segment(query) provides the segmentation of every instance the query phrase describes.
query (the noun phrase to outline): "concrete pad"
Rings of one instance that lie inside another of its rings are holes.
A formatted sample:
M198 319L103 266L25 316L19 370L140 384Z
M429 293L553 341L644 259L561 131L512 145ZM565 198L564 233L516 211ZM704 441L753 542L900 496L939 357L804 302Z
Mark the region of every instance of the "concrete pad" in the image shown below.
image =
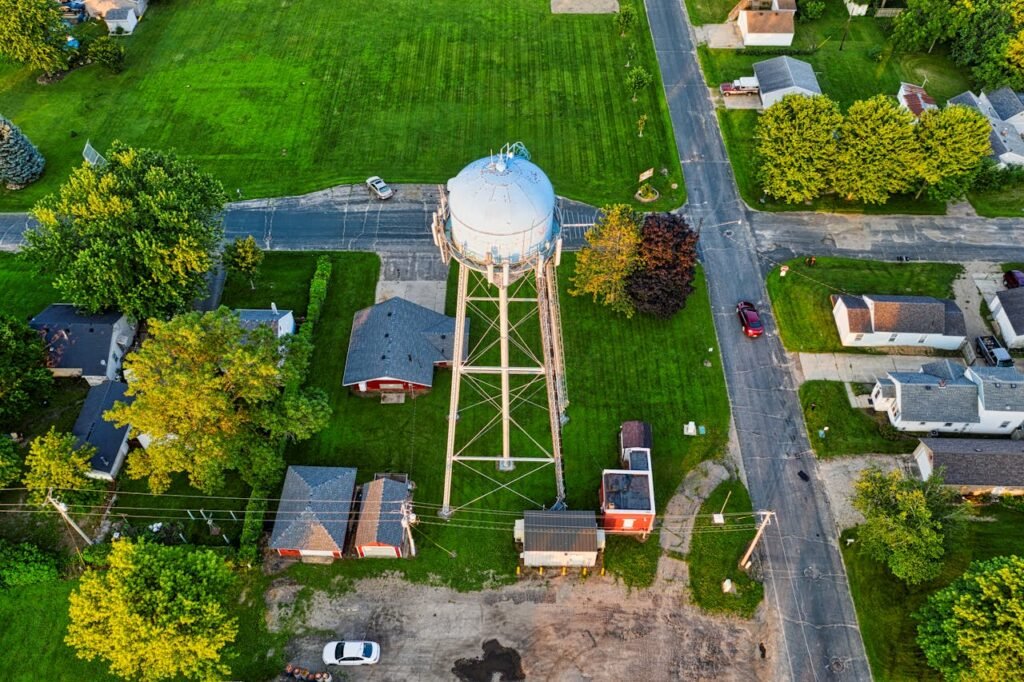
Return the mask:
M742 37L735 23L726 23L722 24L707 24L693 28L698 44L704 44L713 49L740 49L744 48Z
M434 253L415 250L389 252L381 255L381 268L375 296L375 302L381 302L393 297L400 297L440 313L445 313L445 304L448 267L443 264L439 255Z
M977 336L992 334L991 328L982 313L983 301L985 310L988 311L987 303L1001 286L1001 274L997 265L989 263L972 262L965 264L965 271L953 282L954 298L964 314L967 336L970 341Z
M551 0L551 12L554 14L607 14L619 12L619 4L617 0Z
M762 109L762 103L759 95L753 94L746 94L742 95L722 96L722 103L726 109L734 109L757 110Z
M849 353L798 353L798 359L805 380L836 380L846 382L874 382L877 378L884 377L889 371L918 372L923 364L941 359L936 356L904 355L873 355Z
M375 297L375 302L379 303L394 297L400 297L427 308L443 314L445 306L446 282L420 280L395 282L395 281L382 280L378 282Z

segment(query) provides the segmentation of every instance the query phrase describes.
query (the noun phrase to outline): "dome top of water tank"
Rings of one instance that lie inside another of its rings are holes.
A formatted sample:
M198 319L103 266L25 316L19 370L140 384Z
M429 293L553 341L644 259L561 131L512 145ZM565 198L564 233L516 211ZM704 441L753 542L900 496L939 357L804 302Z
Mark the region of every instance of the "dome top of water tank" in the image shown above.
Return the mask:
M518 143L504 147L500 153L474 161L448 181L449 237L456 251L465 259L483 264L488 262L517 264L550 254L560 229L557 221L555 191L545 173L531 161L524 147Z

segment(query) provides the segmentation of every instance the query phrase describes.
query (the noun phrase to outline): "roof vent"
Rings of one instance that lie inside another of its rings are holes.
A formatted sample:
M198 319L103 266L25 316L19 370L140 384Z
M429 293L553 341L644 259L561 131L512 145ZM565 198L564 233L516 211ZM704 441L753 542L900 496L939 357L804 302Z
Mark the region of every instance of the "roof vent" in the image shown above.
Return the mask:
M382 355L381 358L381 360L386 360L386 355Z
M388 311L387 314L388 317L391 317L392 315L392 311Z
M389 333L384 333L384 338L389 338Z

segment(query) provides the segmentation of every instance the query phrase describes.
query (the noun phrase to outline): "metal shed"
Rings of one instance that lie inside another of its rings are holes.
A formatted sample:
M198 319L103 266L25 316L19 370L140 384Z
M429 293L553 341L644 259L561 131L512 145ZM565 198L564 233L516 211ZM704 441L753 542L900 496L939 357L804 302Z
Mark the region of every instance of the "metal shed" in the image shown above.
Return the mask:
M515 539L523 545L523 551L520 556L525 566L532 567L592 567L596 564L598 552L604 549L605 541L604 533L597 525L596 513L592 511L525 511L523 520L517 520L515 524Z

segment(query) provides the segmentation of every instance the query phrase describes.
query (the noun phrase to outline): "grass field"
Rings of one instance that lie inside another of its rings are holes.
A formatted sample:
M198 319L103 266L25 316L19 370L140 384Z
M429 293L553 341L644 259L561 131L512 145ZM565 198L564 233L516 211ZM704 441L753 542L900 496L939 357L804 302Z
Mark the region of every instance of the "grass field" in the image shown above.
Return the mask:
M774 268L767 277L767 286L782 341L788 350L803 352L859 352L841 345L832 314L830 294L877 294L930 296L938 298L952 298L952 282L963 268L959 264L915 263L902 264L874 261L821 257L813 267L805 266L800 258L785 263L791 268L785 278L780 277L780 268Z
M717 355L710 369L702 365L708 347L717 347L702 275L685 310L668 323L640 317L627 321L584 299L570 297L566 292L575 257L567 254L560 273L562 314L571 406L563 435L569 508L595 509L600 470L616 462L616 432L621 421L639 418L651 422L655 432L656 497L661 505L668 501L685 472L697 462L720 454L728 430L728 405ZM447 526L436 517L442 489L450 373L437 370L431 392L404 405L381 406L378 401L354 397L340 385L353 312L372 303L378 263L376 256L364 254L334 254L335 264L324 314L317 327L311 382L327 391L335 413L330 425L313 440L289 448L290 463L358 466L360 482L380 471L406 471L417 483L416 501L421 520L415 536L422 554L415 561L385 564L347 561L311 573L305 566L292 569L306 579L328 584L337 577L344 581L386 569L399 570L413 580L438 580L464 589L512 579L516 560L510 522L528 503L509 493L492 495L456 515ZM657 542L616 541L608 550L607 564L635 586L649 583L660 550ZM279 306L302 304L277 295L291 279L307 281L316 255L268 253L261 287L273 287ZM553 476L548 468L524 480L521 491L542 504L550 504L554 499ZM463 471L454 478L453 505L494 487L481 478ZM229 277L224 303L238 305L259 302L263 297L249 298L248 284L237 289ZM684 439L680 424L691 419L707 426L708 436Z
M686 0L687 12L691 25L697 26L705 24L724 23L730 11L738 3L731 0Z
M941 680L941 676L928 666L916 643L916 623L911 616L924 602L929 595L947 585L962 574L971 561L1004 555L1024 553L1024 513L994 505L978 509L979 522L969 523L965 537L952 544L948 561L940 577L929 583L909 589L889 573L886 567L861 553L859 544L846 545L845 538L855 537L855 531L847 531L840 542L865 646L875 679L890 682L916 682L926 680Z
M750 618L763 598L763 585L750 579L747 574L738 568L738 562L755 533L753 515L744 517L726 516L726 526L714 526L711 515L725 510L726 515L753 511L747 490L739 480L728 480L719 485L703 503L694 525L694 532L688 557L690 582L694 599L705 611L726 613ZM731 579L737 589L735 594L722 593L721 584L725 578ZM725 532L731 526L749 530Z
M880 435L879 424L886 421L885 414L854 408L849 404L843 384L837 381L809 381L801 384L799 392L809 439L816 454L823 459L845 455L870 454L899 454L912 452L917 444L917 439L900 434L899 440L887 440ZM822 439L819 434L825 427L829 428Z
M654 174L662 209L681 205L685 198L680 167L642 2L636 2L641 22L623 39L607 15L551 15L548 0L470 1L455 3L427 3L399 0L384 7L370 0L332 4L303 0L180 0L153 4L133 36L120 39L128 51L126 71L115 76L96 66L86 67L47 87L36 84L36 72L0 64L0 111L19 125L48 159L44 179L15 194L0 188L0 210L24 209L58 186L80 159L87 138L102 151L116 138L133 145L176 149L222 180L231 197L239 187L247 198L301 193L378 174L393 182L444 182L469 162L516 140L523 141L561 194L596 204L630 200L642 170L668 168L668 175ZM638 59L656 79L634 104L625 85L628 43L637 43ZM636 134L639 115L649 116L642 139Z
M811 63L823 93L837 101L844 110L855 101L879 94L896 95L900 82L923 83L927 78L927 90L942 104L949 98L971 88L971 83L940 49L931 54L895 52L886 32L890 20L868 17L849 19L841 0L827 0L827 11L821 19L811 22L797 22L793 49L817 49L813 54L797 54L795 58ZM719 116L720 125L742 196L747 203L760 210L776 211L795 210L877 213L915 213L940 214L945 212L944 204L910 196L897 196L880 206L850 202L834 197L825 197L809 204L788 204L780 201L766 200L762 203L762 192L754 177L753 138L758 113L748 110L720 110ZM711 50L701 45L698 54L707 83L712 87L753 73L752 64L770 57L731 50ZM718 0L687 0L708 7L714 6Z
M1019 217L1024 216L1024 185L998 191L981 193L975 192L969 193L968 198L979 215L990 217Z
M50 278L39 274L35 268L16 254L8 253L0 253L0 313L10 315L27 321L52 303L61 299L50 283Z

